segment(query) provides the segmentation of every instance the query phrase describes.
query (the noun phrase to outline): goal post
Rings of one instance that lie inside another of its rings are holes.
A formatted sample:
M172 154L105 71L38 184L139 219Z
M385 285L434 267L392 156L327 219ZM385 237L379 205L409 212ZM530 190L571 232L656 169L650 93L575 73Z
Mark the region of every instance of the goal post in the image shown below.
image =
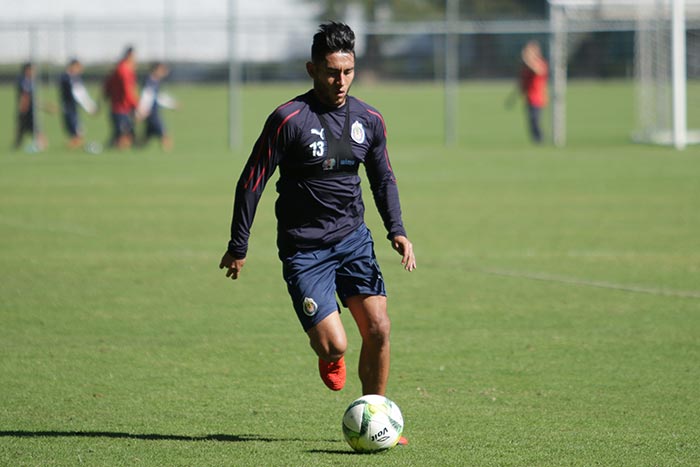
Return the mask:
M688 141L687 116L687 89L686 56L685 0L673 0L671 13L672 35L671 45L672 49L672 70L673 118L672 122L673 132L673 143L676 149L684 149Z
M549 0L550 12L552 79L552 130L554 142L558 147L566 143L566 98L568 58L576 44L576 38L583 33L610 30L633 31L635 37L634 66L636 123L632 138L635 142L672 145L678 149L683 149L687 144L700 143L700 132L687 129L687 71L686 24L691 18L697 21L700 17L700 0Z

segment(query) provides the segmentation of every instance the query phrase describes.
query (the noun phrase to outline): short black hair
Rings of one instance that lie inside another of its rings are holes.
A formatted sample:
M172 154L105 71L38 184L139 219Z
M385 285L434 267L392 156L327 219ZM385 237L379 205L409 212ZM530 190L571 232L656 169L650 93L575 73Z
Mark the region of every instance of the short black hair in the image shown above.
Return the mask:
M355 35L352 29L348 25L338 22L329 22L320 25L318 31L313 37L311 56L313 62L318 63L323 62L328 54L339 52L345 52L355 54L354 48L355 44Z
M135 49L134 48L132 45L127 45L124 50L123 57L123 58L127 58L129 55L133 54Z

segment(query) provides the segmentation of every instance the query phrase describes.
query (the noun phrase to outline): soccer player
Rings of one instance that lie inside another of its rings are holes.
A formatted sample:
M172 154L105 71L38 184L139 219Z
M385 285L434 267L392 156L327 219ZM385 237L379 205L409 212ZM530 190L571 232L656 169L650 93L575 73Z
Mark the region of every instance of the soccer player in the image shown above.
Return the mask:
M113 131L109 146L121 149L127 149L132 146L134 139L133 115L138 102L138 96L136 84L135 61L135 52L133 47L127 47L122 58L104 83L104 95L109 99L111 107L111 120Z
M149 74L142 88L141 97L138 104L136 114L137 120L145 120L145 129L144 134L139 144L144 146L151 137L156 137L160 140L162 149L168 152L172 147L172 140L165 128L160 116L159 107L173 109L177 108L177 102L167 94L160 91L160 84L169 75L169 67L165 64L161 62L156 62L152 66Z
M83 143L83 132L80 123L78 111L78 105L91 115L97 113L97 106L88 93L83 83L82 76L83 67L80 61L76 59L71 59L65 70L61 75L59 79L59 83L60 99L62 108L64 127L69 137L68 147L72 149L79 148Z
M548 65L542 54L540 46L537 41L529 41L522 50L521 56L522 64L520 78L520 88L522 93L525 97L529 129L532 140L536 143L541 143L543 139L540 123L540 119L542 110L547 104L547 93Z
M46 138L43 134L37 127L35 120L34 109L35 105L34 100L34 65L28 62L22 65L21 71L17 81L17 121L15 137L13 146L15 150L19 149L25 134L29 134L35 138L32 144L33 150L42 150L46 148L47 144Z
M376 109L348 94L355 75L354 33L346 24L331 22L322 25L313 38L311 61L306 64L307 73L313 79L313 89L278 107L268 118L237 183L229 243L219 265L231 279L239 278L246 261L250 229L263 189L277 167L281 170L277 188L276 214L278 223L277 245L283 274L297 316L317 356L321 378L331 390L342 390L346 378L345 355L347 342L336 297L348 308L358 327L362 340L359 361L359 373L363 394L385 394L390 366L390 325L384 281L375 257L373 239L364 221L364 209L358 172L359 164L364 164L372 193L392 246L401 256L401 263L408 272L417 268L414 252L403 225L396 179L388 158L385 121Z

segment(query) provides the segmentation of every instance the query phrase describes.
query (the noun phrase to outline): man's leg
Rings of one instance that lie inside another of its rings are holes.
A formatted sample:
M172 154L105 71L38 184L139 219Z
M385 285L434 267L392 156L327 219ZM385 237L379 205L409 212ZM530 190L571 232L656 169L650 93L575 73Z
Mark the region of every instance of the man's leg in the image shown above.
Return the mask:
M172 140L168 134L167 135L166 129L162 121L159 116L155 116L157 117L152 117L147 120L147 135L156 137L160 140L160 144L162 151L168 152L173 148Z
M41 131L37 131L36 136L36 141L37 149L41 151L45 150L48 146L48 142L46 137Z
M325 318L315 326L307 331L310 341L311 346L320 359L330 362L338 361L344 354L347 348L347 340L345 332L339 313L335 311Z
M167 152L171 151L173 147L173 143L172 139L169 135L165 134L163 134L161 138L161 147L163 151Z
M64 125L69 137L68 145L69 149L76 149L82 146L83 141L79 125L77 113L70 112L68 113L64 113Z
M359 376L362 383L363 394L385 394L389 374L390 360L390 329L391 325L387 310L387 300L385 296L375 295L358 295L347 298L346 303L356 322L362 339L362 344L359 362Z
M346 370L343 356L347 348L347 340L344 328L338 311L334 311L320 322L306 332L310 340L311 346L319 358L319 371L322 379L329 388L336 391L343 388L346 380Z
M362 337L362 345L359 366L359 372L364 394L374 394L385 395L389 373L390 361L390 321L387 311L386 296L360 295L351 297L346 300L348 306L356 321ZM410 444L405 436L401 436L397 442L398 446Z
M113 145L120 149L128 149L132 146L133 140L133 125L128 114L113 114L115 135L114 134Z
M112 129L112 133L107 145L109 147L113 148L117 146L117 142L119 137L119 127L118 116L113 111L110 115L110 120Z
M128 114L122 117L119 137L117 143L118 149L130 149L134 142L134 131L130 120Z
M23 131L19 123L16 129L15 136L15 137L13 145L13 149L16 150L20 148L23 137Z
M530 128L531 135L533 142L538 143L542 143L542 133L540 127L540 119L541 109L538 107L532 105L528 105L528 116Z
M25 114L18 116L17 124L14 143L12 147L16 150L20 148L23 138L25 133L29 133L33 132L33 121Z

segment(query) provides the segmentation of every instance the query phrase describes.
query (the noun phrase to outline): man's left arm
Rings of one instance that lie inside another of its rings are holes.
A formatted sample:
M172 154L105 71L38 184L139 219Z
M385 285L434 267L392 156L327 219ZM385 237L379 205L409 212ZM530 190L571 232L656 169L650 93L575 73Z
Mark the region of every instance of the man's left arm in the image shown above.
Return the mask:
M388 233L387 238L392 242L392 246L402 257L402 263L407 271L412 271L416 266L416 262L412 244L408 239L403 223L398 190L396 179L390 162L386 144L386 131L382 117L377 114L378 125L374 130L374 135L372 139L372 145L365 159L365 165L375 203Z

